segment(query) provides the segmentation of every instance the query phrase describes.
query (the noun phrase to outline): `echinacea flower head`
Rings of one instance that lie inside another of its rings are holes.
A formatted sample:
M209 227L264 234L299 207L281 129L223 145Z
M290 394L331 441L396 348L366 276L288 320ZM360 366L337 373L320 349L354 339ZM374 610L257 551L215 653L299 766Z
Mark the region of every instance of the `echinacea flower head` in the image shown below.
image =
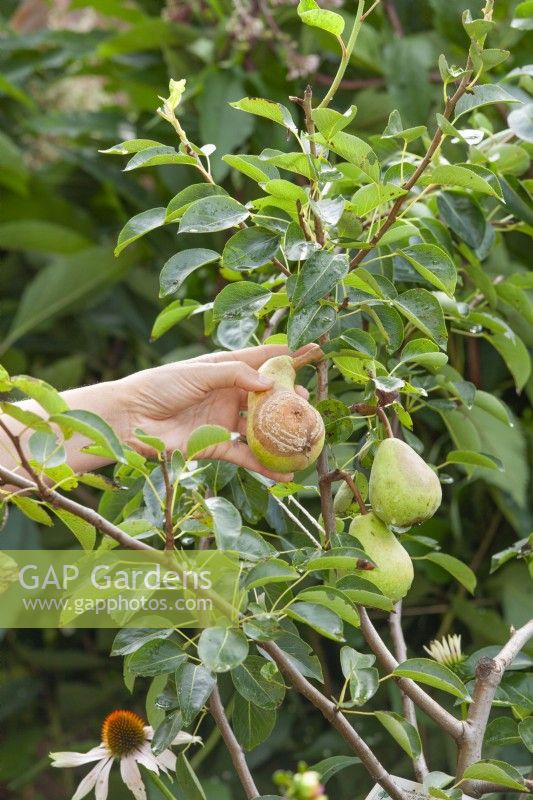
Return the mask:
M429 647L424 646L424 650L436 661L447 666L453 666L461 663L464 659L461 648L461 635L454 634L445 636L440 640L434 640L430 642Z
M119 761L121 777L124 783L130 790L136 800L146 800L146 792L139 765L157 774L161 771L168 775L176 767L176 756L170 749L166 749L156 756L151 749L151 743L154 733L153 728L145 724L143 719L135 713L127 710L117 710L110 713L103 722L101 733L102 743L85 753L69 752L51 753L52 766L59 768L75 767L96 762L90 772L82 779L71 800L83 800L94 788L95 800L106 800L108 796L110 770L116 760ZM180 731L170 745L179 745L202 742L199 737Z

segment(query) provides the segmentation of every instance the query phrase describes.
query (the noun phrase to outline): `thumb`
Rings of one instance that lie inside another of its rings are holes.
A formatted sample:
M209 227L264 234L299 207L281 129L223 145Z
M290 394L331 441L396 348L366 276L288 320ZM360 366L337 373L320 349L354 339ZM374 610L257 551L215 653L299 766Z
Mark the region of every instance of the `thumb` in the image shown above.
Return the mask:
M227 388L238 388L247 391L264 391L271 388L273 381L269 378L258 373L258 371L241 361L199 364L195 366L196 379L204 391Z

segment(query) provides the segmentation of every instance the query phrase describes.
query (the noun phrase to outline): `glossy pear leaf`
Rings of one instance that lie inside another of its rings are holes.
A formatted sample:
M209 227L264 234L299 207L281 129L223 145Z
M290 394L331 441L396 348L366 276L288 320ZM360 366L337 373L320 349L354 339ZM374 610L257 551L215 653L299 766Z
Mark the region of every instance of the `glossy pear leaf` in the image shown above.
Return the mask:
M207 233L225 230L232 227L236 227L250 216L250 212L239 202L228 196L210 196L194 201L186 210L181 218L179 228L179 233Z
M254 97L254 98L247 97L238 101L230 103L233 108L262 117L266 118L281 125L289 130L293 132L297 132L297 127L292 118L290 113L286 107L279 103L267 99Z
M495 457L474 451L466 450L452 450L447 454L446 461L447 464L460 464L484 467L490 469L496 469L501 471L503 467L500 461Z
M198 302L190 300L176 300L168 305L159 313L154 322L151 333L151 340L156 340L167 332L181 321L185 319L191 315L195 309L201 307Z
M182 165L195 166L197 162L195 158L189 155L180 154L172 147L162 145L144 149L136 153L125 166L123 171L126 172L137 169L165 165Z
M236 690L244 699L261 707L269 709L276 709L281 703L285 695L285 685L281 674L275 674L272 680L268 680L265 676L263 668L272 663L261 657L257 656L249 656L244 662L231 671L231 676Z
M482 84L474 87L472 91L464 94L457 103L455 110L455 119L478 108L495 103L514 103L521 102L507 92L502 86L494 84Z
M187 455L188 459L192 459L200 453L208 448L230 441L232 437L231 433L224 427L217 425L202 425L194 430L187 441Z
M483 760L475 763L468 767L463 773L462 780L482 780L497 784L518 791L524 790L525 786L523 778L516 768L505 762L498 760Z
M290 316L287 328L288 338L288 342L290 350L295 350L307 343L314 342L324 333L331 329L336 320L336 313L334 308L328 305L322 305L317 303L315 304L292 312Z
M60 414L56 414L51 417L50 421L58 425L65 435L69 436L74 432L80 433L107 451L114 460L125 463L123 448L112 428L102 419L97 415L91 412L83 410L69 410Z
M448 191L444 191L437 198L437 206L442 219L458 237L468 244L471 248L476 249L481 246L485 236L487 224L482 210L473 198L463 193Z
M140 213L131 218L119 233L117 244L114 251L114 255L117 256L129 245L149 232L165 224L166 208L154 208Z
M457 280L457 270L451 258L445 250L433 244L420 243L402 249L399 253L401 257L405 258L414 269L426 280L438 289L444 291L448 296L453 297Z
M164 297L174 293L179 290L184 282L194 271L203 266L217 260L221 257L216 251L200 248L195 248L182 251L171 257L164 265L160 274L160 297Z
M175 673L176 689L185 728L192 723L207 701L216 684L216 676L202 665L188 662L181 665Z
M304 262L297 275L293 293L291 298L293 306L296 311L312 304L326 296L348 272L348 257L344 254L338 254L321 250L313 254Z
M262 309L272 296L271 292L264 287L255 283L244 281L240 281L226 285L214 300L213 315L215 322L230 318L236 319L253 315Z
M373 713L378 720L407 754L412 759L420 755L421 751L421 743L418 731L414 726L400 715L394 712L386 711L377 711Z
M228 269L239 271L255 269L268 263L275 256L279 246L280 235L260 227L251 227L240 230L227 241L222 254L222 266Z
M340 37L344 30L345 22L341 15L326 9L322 9L314 0L300 0L297 9L298 14L302 22L310 26L318 28L332 34L337 37Z
M332 756L322 760L310 767L310 771L318 772L322 784L326 784L335 774L347 768L362 763L358 757L341 755L339 756Z
M206 668L216 673L223 673L235 668L245 660L248 655L249 648L247 639L240 631L225 627L214 627L203 630L198 641L198 655Z
M218 195L227 195L227 192L220 186L205 183L189 185L173 197L167 206L166 213L166 221L167 223L179 220L187 208L195 201L206 197Z
M462 700L470 700L468 691L465 685L455 674L451 669L435 661L425 658L413 658L403 662L394 670L393 674L397 676L409 678L417 682L425 684L449 693Z
M433 184L460 187L470 189L480 193L498 197L499 193L483 178L478 175L475 171L464 166L454 165L441 165L436 167L427 175L422 178L420 184L426 186Z
M238 741L245 751L253 750L265 741L273 731L276 720L276 713L275 709L261 707L245 699L238 693L235 698L234 711L232 717L232 726Z
M168 639L154 640L147 642L131 656L128 662L128 668L133 674L152 677L161 674L169 673L174 671L187 660L187 656L178 644L172 640Z
M394 306L403 313L406 318L416 327L436 342L441 349L445 349L447 342L447 332L443 312L440 304L433 294L423 288L409 290L399 295L397 299L393 301Z

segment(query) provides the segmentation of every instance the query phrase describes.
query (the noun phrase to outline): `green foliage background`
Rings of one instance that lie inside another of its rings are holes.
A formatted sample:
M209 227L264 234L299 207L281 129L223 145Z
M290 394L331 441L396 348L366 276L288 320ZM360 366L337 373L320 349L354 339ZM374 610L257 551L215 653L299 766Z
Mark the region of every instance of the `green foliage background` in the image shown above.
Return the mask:
M117 0L73 0L71 16L64 16L51 2L48 25L28 31L17 1L3 0L0 17L0 356L8 371L42 377L60 389L124 375L138 369L208 351L212 346L199 316L187 320L156 341L149 341L154 318L160 311L158 272L177 247L173 228L162 228L113 258L116 234L133 214L167 204L169 197L197 179L192 169L161 166L146 172L122 173L120 160L102 156L98 151L128 138L148 138L175 145L169 127L153 113L159 95L165 95L169 77L187 77L189 92L180 117L192 141L216 143L219 154L285 146L284 128L234 110L227 103L256 94L286 103L288 95L301 95L308 79L318 97L337 62L334 40L299 24L294 3L281 0L208 0L121 3ZM437 539L445 551L473 564L481 584L473 601L438 567L426 566L408 599L405 628L413 656L442 628L462 633L467 652L505 640L508 622L523 623L533 614L530 577L524 565L513 559L494 575L489 575L490 557L531 533L531 516L527 509L528 467L533 425L529 404L533 394L532 379L518 395L504 359L484 340L451 335L449 363L483 390L502 399L511 410L516 425L510 429L479 412L478 424L485 452L496 453L509 466L505 472L478 471L474 480L455 470L444 510L420 531ZM135 706L141 711L146 687L126 697L119 664L107 659L112 637L104 631L65 633L4 632L0 653L0 798L31 800L70 796L72 774L50 774L47 751L78 748L97 739L101 719L112 707ZM475 17L483 4L477 0L396 0L397 28L382 8L363 29L346 75L351 87L340 90L334 105L341 110L357 103L357 134L366 138L383 131L392 108L400 109L405 126L427 123L441 104L441 86L435 71L439 54L444 51L450 63L465 63L467 41L459 17L467 6ZM316 715L291 698L278 722L275 734L249 757L265 793L274 768L292 768L300 758L312 763L337 752L337 740ZM70 545L67 532L57 527L43 531L13 510L0 536L2 549ZM497 1L491 47L510 49L513 55L501 71L526 65L531 46L530 34L507 25L516 2ZM224 749L216 744L197 766L211 800L240 798ZM505 276L527 269L532 247L526 236L516 232L489 258L488 271ZM403 755L372 720L358 727L396 774L408 774ZM187 279L186 297L209 303L224 284L224 275L205 269ZM338 800L363 795L370 783L361 768L353 767L329 791ZM214 156L214 178L243 203L250 198L249 185ZM427 724L424 733L433 768L450 770L454 753L445 751L437 731ZM523 308L505 308L507 320L529 348L533 345L532 327ZM530 179L531 143L522 143L510 173ZM428 417L420 426L437 451L445 431ZM495 130L503 126L504 107L483 110ZM329 4L350 17L351 2ZM118 783L110 795L117 799L128 796ZM516 763L512 745L500 756Z

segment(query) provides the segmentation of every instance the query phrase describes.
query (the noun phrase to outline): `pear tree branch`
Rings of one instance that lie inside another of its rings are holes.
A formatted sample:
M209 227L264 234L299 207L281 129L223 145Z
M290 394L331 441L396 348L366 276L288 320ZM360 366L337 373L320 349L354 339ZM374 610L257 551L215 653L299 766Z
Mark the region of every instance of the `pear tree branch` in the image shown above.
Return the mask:
M523 647L533 636L533 619L518 629L513 631L508 642L494 658L482 658L476 667L476 678L473 694L473 699L470 705L459 750L457 769L457 774L460 778L466 769L481 758L483 740L494 698L505 672Z
M459 742L463 734L464 725L438 703L412 680L398 676L396 681L401 690L423 711L454 739ZM393 672L399 663L387 647L372 624L365 608L358 605L358 610L360 617L361 631L366 641L382 666L389 672Z
M372 751L333 702L326 697L304 677L274 641L261 642L261 648L274 660L280 671L290 682L295 689L312 703L322 714L332 727L336 729L360 759L373 779L382 786L393 800L405 800L404 794Z
M238 776L240 780L246 796L247 800L252 800L260 796L250 771L242 748L235 736L225 712L217 685L216 685L209 698L209 708L212 715L225 743Z
M45 486L45 491L41 490L36 483L0 465L0 480L4 485L13 486L25 490L31 494L35 494L55 508L59 508L69 512L83 519L105 534L109 536L123 547L130 549L156 551L152 547L130 536L102 516L96 511L72 500Z
M400 600L396 605L389 617L389 628L394 648L396 660L401 663L407 659L407 649L402 627L402 601ZM417 731L418 727L414 703L412 699L402 691L402 703L404 716ZM423 782L428 773L428 769L424 754L421 750L419 755L413 758L413 766L416 778L419 782Z

